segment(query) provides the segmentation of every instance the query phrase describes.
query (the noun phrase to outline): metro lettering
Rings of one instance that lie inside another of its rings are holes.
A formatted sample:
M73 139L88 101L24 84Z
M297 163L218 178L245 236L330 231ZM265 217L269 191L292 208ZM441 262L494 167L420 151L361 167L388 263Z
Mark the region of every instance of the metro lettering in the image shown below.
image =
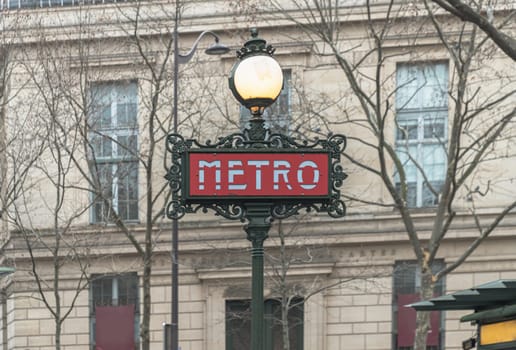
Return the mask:
M329 192L328 180L329 168L329 155L325 153L228 153L199 153L189 153L189 175L190 179L189 195L194 196L218 196L222 197L245 196L272 196L276 197L291 196L326 196Z

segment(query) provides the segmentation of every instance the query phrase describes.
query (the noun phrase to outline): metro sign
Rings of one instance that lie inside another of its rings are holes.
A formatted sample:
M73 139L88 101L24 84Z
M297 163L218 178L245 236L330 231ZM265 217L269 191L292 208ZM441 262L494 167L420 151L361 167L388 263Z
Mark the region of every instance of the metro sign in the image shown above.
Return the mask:
M346 137L339 134L330 135L327 139L298 142L292 138L279 134L273 134L265 139L258 138L266 136L256 132L257 138L251 131L233 134L219 138L217 142L200 143L194 139L186 139L178 134L168 134L167 139L167 149L171 155L171 162L166 175L173 196L165 208L167 217L178 220L187 214L202 211L213 210L216 214L231 220L252 220L263 215L278 219L283 219L299 214L301 210L316 212L327 212L333 219L345 216L346 207L341 197L339 189L347 176L340 162L340 157L346 146Z
M196 202L203 199L212 200L216 198L220 199L241 198L254 198L258 200L269 199L309 198L324 199L330 196L329 172L330 168L330 152L308 150L291 152L246 152L218 150L218 152L211 152L192 150L186 154L186 169L185 174L187 186L184 190L184 197L187 202Z

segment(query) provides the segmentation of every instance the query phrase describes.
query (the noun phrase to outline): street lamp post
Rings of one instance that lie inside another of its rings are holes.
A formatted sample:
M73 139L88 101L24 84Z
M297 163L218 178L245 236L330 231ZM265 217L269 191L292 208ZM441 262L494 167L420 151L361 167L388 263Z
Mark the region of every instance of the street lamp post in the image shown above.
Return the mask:
M220 137L217 142L208 141L204 145L193 139L186 139L176 133L167 136L167 149L171 156L171 163L166 177L172 190L172 200L167 204L166 215L173 220L178 220L188 213L206 212L208 208L226 219L248 221L244 229L252 246L252 289L251 350L264 350L264 281L263 244L268 235L272 219L284 219L297 214L303 209L314 212L327 212L333 219L345 216L345 205L340 196L340 189L346 176L340 163L340 157L346 146L346 137L335 133L326 139L300 143L284 134L271 134L264 124L262 114L265 108L273 103L281 91L283 80L281 67L272 57L274 49L258 36L257 30L252 30L252 36L237 53L240 60L233 68L229 78L230 88L237 100L252 112L250 124L243 132Z
M274 103L280 93L283 86L283 75L281 67L272 56L274 49L270 46L266 46L266 41L258 37L258 32L254 27L251 31L251 37L237 53L239 60L233 67L229 79L230 90L239 102L250 110L252 117L250 121L250 127L246 131L250 140L260 142L265 141L267 131L264 127L264 121L262 116L264 109ZM267 238L271 223L270 203L247 203L245 206L247 210L248 223L244 228L247 234L247 239L252 243L251 256L252 261L251 336L251 350L263 350L264 304L264 273L263 269L264 263L263 258L264 254L263 243Z
M226 46L220 43L218 35L211 31L204 31L198 36L191 49L185 54L180 54L178 41L179 37L178 33L179 13L179 7L177 2L173 37L174 50L173 59L173 133L177 133L178 129L178 97L179 65L189 62L195 53L201 39L207 35L212 36L215 42L204 51L209 55L219 55L227 53L230 49ZM171 325L170 350L178 350L178 283L179 285L178 276L178 219L172 219L172 236L171 259L172 263L171 299Z

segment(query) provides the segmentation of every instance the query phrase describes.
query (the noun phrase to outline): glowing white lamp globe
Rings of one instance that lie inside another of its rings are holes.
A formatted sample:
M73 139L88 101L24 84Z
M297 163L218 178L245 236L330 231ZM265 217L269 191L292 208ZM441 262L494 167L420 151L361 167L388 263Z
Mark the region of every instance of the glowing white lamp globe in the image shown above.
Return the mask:
M283 86L283 75L282 70L277 61L270 56L266 55L255 55L247 58L241 61L236 68L234 74L234 83L235 89L243 104L250 109L253 114L258 113L260 108L263 113L263 109L273 103L279 95Z
M258 37L258 31L252 28L251 32L252 38L246 42L242 48L237 51L237 56L241 59L233 67L229 79L230 89L235 97L239 102L250 110L253 115L257 117L261 115L266 107L270 106L277 98L280 94L283 84L283 75L281 67L278 63L272 56L274 50L271 45L266 46L266 41Z

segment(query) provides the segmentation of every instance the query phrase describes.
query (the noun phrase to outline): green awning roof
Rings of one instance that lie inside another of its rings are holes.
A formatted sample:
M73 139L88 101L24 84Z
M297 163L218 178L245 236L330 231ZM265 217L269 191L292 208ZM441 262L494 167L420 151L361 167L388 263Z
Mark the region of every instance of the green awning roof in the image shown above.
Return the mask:
M487 283L472 288L432 299L411 304L406 306L412 307L419 311L450 310L466 310L470 309L475 311L475 313L464 317L462 321L469 321L489 318L493 317L506 317L516 315L516 280L499 280Z
M516 304L511 305L507 305L500 307L486 310L477 312L463 316L460 320L462 322L480 321L481 320L496 319L509 318L516 315Z

